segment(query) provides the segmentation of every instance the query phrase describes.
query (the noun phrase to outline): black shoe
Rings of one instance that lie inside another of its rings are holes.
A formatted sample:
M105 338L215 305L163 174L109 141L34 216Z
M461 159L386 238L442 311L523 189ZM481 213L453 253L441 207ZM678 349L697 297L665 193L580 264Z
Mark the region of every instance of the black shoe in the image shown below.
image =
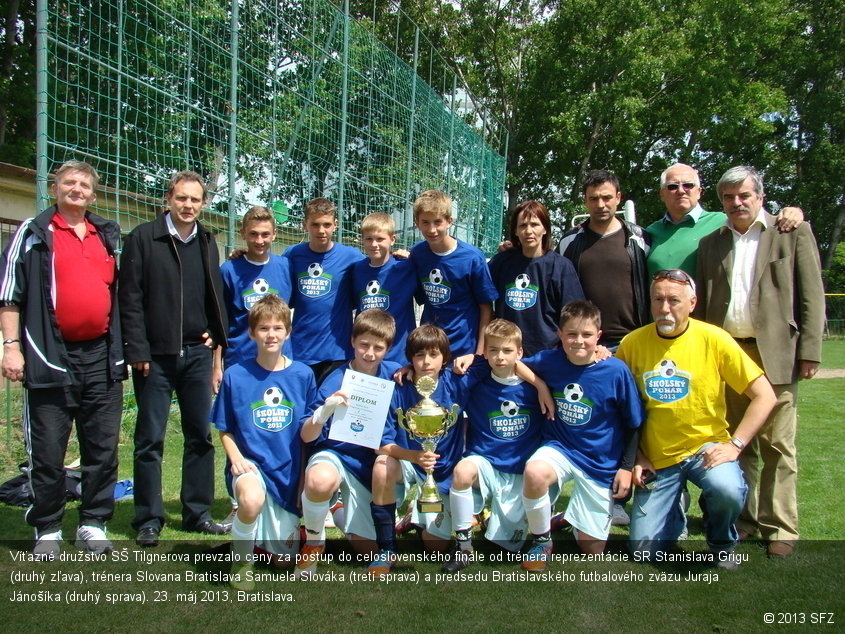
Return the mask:
M184 531L210 535L222 535L227 534L231 531L231 526L228 527L222 524L209 520L191 527L182 526Z
M138 546L145 547L153 547L158 545L159 541L159 536L160 530L153 527L144 527L138 531L135 542Z
M454 549L450 554L449 558L442 566L442 572L451 574L467 568L470 564L472 550L466 550L462 549L456 544Z

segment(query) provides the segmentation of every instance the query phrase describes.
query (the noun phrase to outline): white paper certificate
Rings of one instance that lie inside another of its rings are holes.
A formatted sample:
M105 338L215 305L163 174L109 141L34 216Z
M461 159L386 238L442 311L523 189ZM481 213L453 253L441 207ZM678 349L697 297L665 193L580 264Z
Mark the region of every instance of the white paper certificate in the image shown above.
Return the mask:
M349 396L349 406L339 406L334 413L329 434L329 439L377 449L380 447L384 428L395 384L392 380L387 380L360 373L348 368L345 372L340 390Z

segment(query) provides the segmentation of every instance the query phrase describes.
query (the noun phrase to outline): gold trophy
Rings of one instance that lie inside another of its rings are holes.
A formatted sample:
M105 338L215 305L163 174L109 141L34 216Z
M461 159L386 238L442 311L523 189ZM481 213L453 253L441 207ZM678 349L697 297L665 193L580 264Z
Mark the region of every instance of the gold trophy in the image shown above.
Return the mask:
M396 409L398 423L408 434L421 444L424 451L434 453L438 444L457 422L459 409L458 405L454 404L448 410L430 398L439 383L431 377L423 376L415 382L416 391L424 398L406 412L400 408ZM444 506L437 489L432 467L426 470L426 478L417 502L417 510L421 513L441 513Z

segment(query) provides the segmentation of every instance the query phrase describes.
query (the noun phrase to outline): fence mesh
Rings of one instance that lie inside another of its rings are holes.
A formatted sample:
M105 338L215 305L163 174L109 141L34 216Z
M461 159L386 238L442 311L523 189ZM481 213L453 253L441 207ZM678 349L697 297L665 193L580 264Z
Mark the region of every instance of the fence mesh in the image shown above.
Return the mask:
M327 0L198 0L189 4L170 0L38 1L46 49L39 153L39 176L42 180L55 165L71 158L86 159L101 171L105 185L114 189L112 201L99 210L118 219L125 230L148 217L149 209L160 199L168 176L177 169L191 168L206 176L213 196L205 220L225 233L225 242L232 245L238 216L251 204L268 204L292 230L299 224L303 202L315 196L327 196L339 206L340 241L354 243L360 218L373 211L393 213L403 246L414 241L409 205L420 191L435 188L449 192L456 201L458 235L491 254L500 238L505 169L503 139L495 136L485 114L474 108L465 87L452 77L438 77L438 93L415 72L416 56L402 61L369 29Z

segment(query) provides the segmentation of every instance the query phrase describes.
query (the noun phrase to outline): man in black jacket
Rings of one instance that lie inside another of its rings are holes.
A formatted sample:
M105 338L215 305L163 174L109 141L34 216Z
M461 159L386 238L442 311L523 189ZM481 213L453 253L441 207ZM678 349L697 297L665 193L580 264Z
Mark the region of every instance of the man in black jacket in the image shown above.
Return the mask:
M161 487L161 466L166 426L173 390L179 402L185 447L183 455L181 496L183 530L220 535L227 529L211 520L210 509L214 491L214 458L209 421L212 385L212 348L226 343L226 322L217 246L211 233L197 221L208 194L203 180L196 172L182 171L172 176L165 200L169 210L155 220L138 226L126 237L121 258L119 297L121 305L126 361L131 364L138 411L135 433L134 465L136 542L142 546L156 546L165 520Z
M602 336L600 343L614 351L626 333L651 322L646 257L649 249L644 230L639 226L618 218L616 212L621 200L619 180L613 172L602 170L592 170L586 174L583 186L584 202L590 216L588 220L565 234L558 244L557 251L571 261L578 273L585 297L598 306L602 317Z
M117 469L117 450L122 404L122 381L126 376L116 296L117 276L115 253L120 233L119 225L86 210L95 200L99 175L90 164L70 160L57 170L52 188L57 205L22 223L8 245L0 262L0 315L3 337L2 375L8 379L23 382L27 392L23 416L24 434L30 462L29 481L33 501L24 518L36 531L35 555L40 559L53 559L59 555L65 502L65 474L63 465L69 436L75 421L81 456L82 490L76 546L100 554L113 550L105 532L106 522L112 517Z

